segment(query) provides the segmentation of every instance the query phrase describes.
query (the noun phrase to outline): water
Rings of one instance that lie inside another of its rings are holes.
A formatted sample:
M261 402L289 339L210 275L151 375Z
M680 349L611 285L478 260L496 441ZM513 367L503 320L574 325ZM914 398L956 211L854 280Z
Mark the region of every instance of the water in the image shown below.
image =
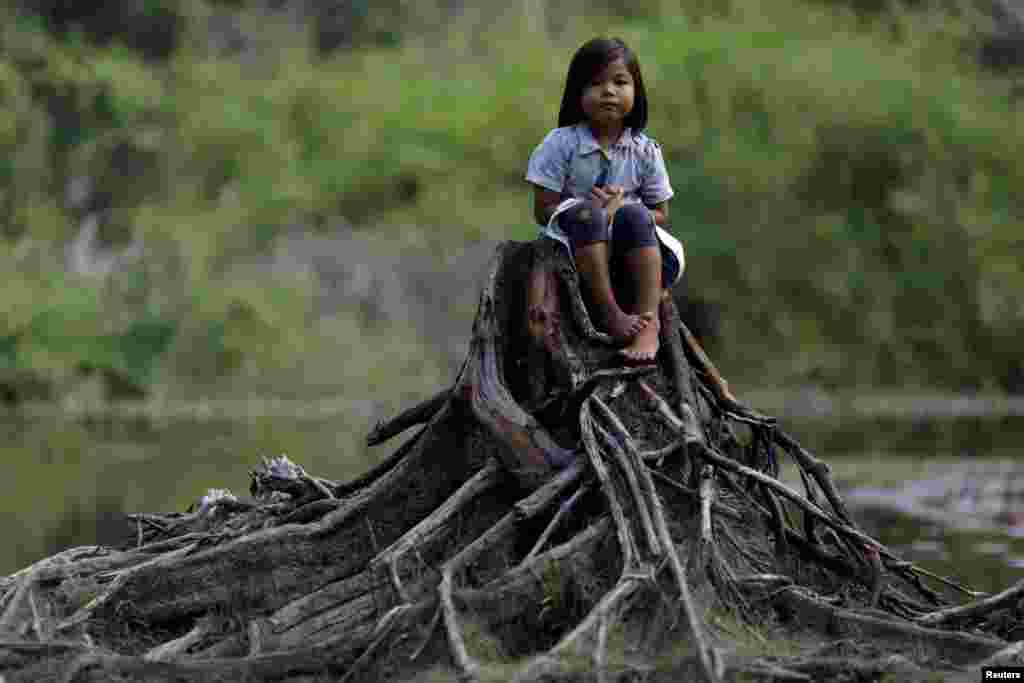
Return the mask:
M926 522L912 516L895 512L889 509L875 506L856 508L858 521L867 532L898 554L939 575L948 577L973 589L992 593L1001 591L1024 578L1024 539L1015 538L1000 530L957 530Z
M69 546L113 542L127 529L121 521L125 513L184 511L210 488L227 488L239 495L248 493L249 473L263 457L285 454L314 474L337 480L350 479L390 454L394 442L370 449L361 443L375 419L366 415L323 415L311 410L311 416L232 417L200 416L153 419L145 416L92 418L49 416L0 418L0 460L5 466L0 481L0 528L6 542L0 545L0 576Z
M346 406L312 409L305 403L298 411L277 405L270 410L222 411L203 409L154 416L145 412L93 418L59 413L0 417L0 460L6 469L0 480L0 526L8 543L0 544L0 575L6 575L40 558L70 546L109 542L126 528L119 521L126 512L182 512L210 488L227 488L240 495L248 492L249 472L262 457L285 453L314 474L337 480L350 479L391 453L397 442L368 449L361 442L376 419L396 413L400 405ZM960 529L906 512L905 506L890 504L895 491L904 491L907 482L925 479L933 469L994 458L1013 460L1024 429L1024 417L1007 410L988 415L947 413L936 416L878 411L794 411L762 399L749 404L779 417L782 427L831 465L860 525L894 551L936 573L952 576L979 590L999 591L1024 577L1024 539L1012 536L1005 525L993 523L973 529ZM873 496L866 488L884 489L887 493Z
M965 479L958 474L966 472L977 487L984 487L994 476L1024 478L1024 459L1018 456L1024 425L1024 414L1014 402L1001 405L965 396L943 402L934 398L917 404L916 410L906 401L860 402L861 411L850 409L857 401L834 402L831 410L779 418L783 427L833 467L834 476L855 519L864 530L898 554L939 575L949 577L978 591L997 592L1024 578L1024 527L1019 520L996 519L989 515L971 514L960 500L959 482ZM1018 496L995 505L1011 517L1024 512L1024 496ZM776 414L786 416L785 405ZM930 404L932 411L919 409Z

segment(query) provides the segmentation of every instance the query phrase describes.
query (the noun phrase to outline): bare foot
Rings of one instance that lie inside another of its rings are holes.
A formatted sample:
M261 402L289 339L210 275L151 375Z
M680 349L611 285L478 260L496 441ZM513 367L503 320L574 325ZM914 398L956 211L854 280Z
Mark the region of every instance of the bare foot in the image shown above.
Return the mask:
M619 344L625 344L635 339L639 333L648 327L654 317L650 312L641 315L631 314L619 310L615 313L607 316L606 325L607 333Z
M636 364L640 365L653 363L659 349L659 341L660 321L657 316L651 313L645 314L650 322L635 337L629 345L619 351L629 365Z

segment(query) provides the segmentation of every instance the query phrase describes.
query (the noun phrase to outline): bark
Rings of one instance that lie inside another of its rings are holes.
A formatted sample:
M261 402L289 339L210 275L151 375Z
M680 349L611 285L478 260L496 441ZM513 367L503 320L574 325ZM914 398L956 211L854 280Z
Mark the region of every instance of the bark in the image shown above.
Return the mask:
M1004 663L1021 656L997 631L1018 612L1019 586L989 599L904 561L856 527L831 479L829 467L766 417L743 405L680 320L670 297L661 303L661 348L656 365L624 368L609 338L591 324L573 266L552 244L537 242L501 244L482 288L468 356L454 385L373 430L367 441L378 444L414 428L416 432L380 465L350 483L313 476L285 457L264 461L254 470L247 500L215 488L186 513L130 515L137 532L134 546L72 548L0 580L0 669L5 680L60 681L412 680L433 669L470 679L609 680L659 671L674 678L809 680L823 676L877 677L892 667L902 671L964 670L994 656ZM804 490L794 490L777 478L783 465L799 470ZM840 636L845 647L807 649Z

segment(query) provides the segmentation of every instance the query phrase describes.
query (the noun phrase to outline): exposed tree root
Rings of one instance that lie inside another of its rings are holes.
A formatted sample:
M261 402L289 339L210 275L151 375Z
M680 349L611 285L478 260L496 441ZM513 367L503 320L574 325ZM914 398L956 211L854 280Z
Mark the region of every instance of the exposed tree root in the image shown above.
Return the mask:
M718 681L738 676L799 681L844 676L871 679L890 671L964 670L985 661L1019 661L1020 653L1003 638L1006 622L1020 619L1021 586L959 606L952 597L980 595L901 559L858 528L833 483L829 467L766 417L741 404L665 298L661 305L661 351L655 367L623 368L608 338L591 324L572 264L552 244L502 244L482 288L469 354L453 386L373 429L367 441L375 445L414 427L418 430L381 464L349 483L312 476L285 456L264 460L252 473L249 499L213 488L185 513L130 515L135 540L128 548L72 548L0 580L0 667L5 681L139 681L408 680L438 666L471 680L498 666L504 677L526 682L588 676L600 681L661 671L675 679ZM802 492L781 482L782 454L801 476ZM809 646L840 638L844 649ZM762 649L753 657L742 633ZM972 633L936 627L972 627Z
M378 445L416 425L429 421L450 400L451 394L450 387L442 390L428 400L405 411L393 418L385 422L377 424L366 437L366 442L368 446Z
M1013 586L995 595L980 599L970 604L947 608L928 613L917 617L916 622L924 626L936 627L959 622L960 623L984 619L994 611L1007 607L1015 607L1024 597L1024 581L1020 581Z

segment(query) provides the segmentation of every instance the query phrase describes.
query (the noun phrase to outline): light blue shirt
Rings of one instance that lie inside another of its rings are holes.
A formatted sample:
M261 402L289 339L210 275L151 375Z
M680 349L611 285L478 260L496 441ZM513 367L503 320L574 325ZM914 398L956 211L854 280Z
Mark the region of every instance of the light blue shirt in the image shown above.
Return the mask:
M569 250L569 241L558 221L559 214L588 198L592 186L617 185L624 189L624 204L639 203L652 207L671 198L674 194L668 176L660 146L651 138L641 132L635 133L628 127L624 129L618 141L606 150L600 147L587 123L583 122L551 130L530 156L525 179L529 182L560 194L562 201L540 234L559 241ZM659 241L679 259L681 272L684 262L683 245L657 225L656 232Z
M535 149L529 160L526 177L527 181L561 194L563 199L572 198L586 199L593 185L616 185L624 188L626 203L642 202L649 207L667 200L675 194L671 187L660 147L654 140L642 133L633 133L631 128L625 128L618 141L605 150L601 148L587 123L580 123L572 126L553 129Z

